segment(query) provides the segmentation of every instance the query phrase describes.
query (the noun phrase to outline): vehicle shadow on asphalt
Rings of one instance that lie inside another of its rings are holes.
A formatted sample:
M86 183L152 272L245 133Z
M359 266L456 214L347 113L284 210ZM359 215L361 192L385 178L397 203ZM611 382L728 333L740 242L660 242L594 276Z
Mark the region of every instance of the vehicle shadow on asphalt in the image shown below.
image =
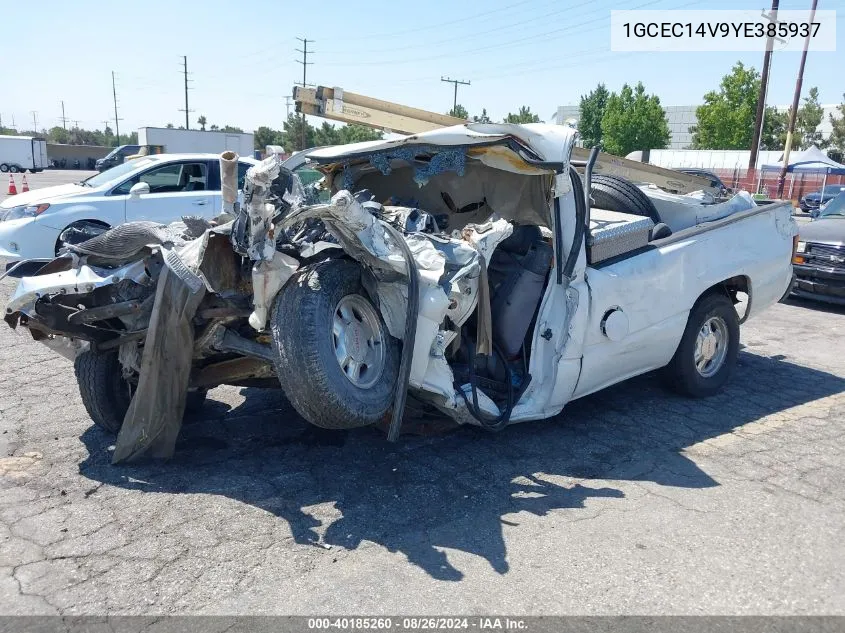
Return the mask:
M792 296L780 301L787 305L833 314L841 315L845 315L845 305L837 304Z
M497 434L464 427L433 437L408 436L391 445L378 430L324 431L309 426L292 410L280 391L249 389L244 402L230 411L226 405L210 403L202 413L205 420L184 426L175 458L169 462L111 466L108 446L114 441L93 426L81 436L90 454L79 466L83 476L110 485L146 492L220 494L264 510L287 521L296 543L354 549L367 540L404 555L436 580L457 581L465 575L448 561L444 547L483 557L500 574L510 569L502 525L517 530L526 513L541 516L558 509L585 509L585 519L601 510L603 503L595 498L624 498L623 491L608 485L615 481L640 481L698 490L719 484L682 453L685 448L777 412L845 390L844 379L783 360L742 352L735 376L724 393L705 400L688 400L663 391L655 375L642 376L572 403L554 420L514 425ZM564 530L572 514L555 520L553 529Z

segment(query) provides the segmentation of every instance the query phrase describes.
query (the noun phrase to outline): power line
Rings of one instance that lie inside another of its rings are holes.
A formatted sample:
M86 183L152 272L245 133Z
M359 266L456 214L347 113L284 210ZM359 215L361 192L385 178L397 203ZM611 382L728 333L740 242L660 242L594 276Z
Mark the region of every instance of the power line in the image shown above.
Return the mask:
M302 64L302 80L301 85L304 89L308 86L307 81L307 66L314 64L307 61L309 52L313 55L314 51L308 51L308 43L314 43L314 40L309 40L306 38L295 38L303 44L303 49L294 49L298 52L302 53L302 59L300 63ZM306 149L306 123L304 111L301 115L301 145L300 149Z
M453 113L456 108L457 104L457 95L458 85L465 85L469 86L471 82L470 81L458 80L452 79L447 77L445 78L441 76L441 81L444 82L453 83L454 85Z
M575 14L572 6L566 6L565 8L534 16L527 19L498 26L484 30L474 30L459 38L460 44L480 38L487 39L486 35L500 31L511 31L515 27L545 20L565 12L570 20ZM455 43L458 38L454 36L442 39L430 41L426 39L420 43L403 46L403 50L422 48L429 50L442 44L448 44ZM395 47L379 49L367 47L366 54L375 54L390 53L396 50ZM599 12L606 13L606 8L596 8L577 15L581 17ZM347 53L339 50L325 51L321 52L328 55L336 54L346 57ZM518 31L526 29L515 29Z
M609 20L607 13L595 18L575 24L571 24L549 31L533 34L529 37L523 36L510 40L506 40L483 46L474 46L468 49L439 54L426 57L415 57L404 59L397 59L374 61L361 61L337 63L326 63L325 66L337 66L335 67L378 65L382 66L414 64L423 61L428 61L454 57L458 55L465 57L482 54L489 50L497 50L525 46L536 46L536 42L552 35L579 29L579 33L584 32L579 27L598 22L603 22ZM664 1L662 0L650 0L633 7L630 10L643 8ZM682 6L690 6L700 2L691 2ZM603 24L596 28L604 28Z
M189 117L189 113L194 111L189 109L188 91L189 91L188 83L189 83L187 67L187 57L183 55L183 64L184 86L184 93L185 105L184 109L178 109L185 112L185 130L190 129Z

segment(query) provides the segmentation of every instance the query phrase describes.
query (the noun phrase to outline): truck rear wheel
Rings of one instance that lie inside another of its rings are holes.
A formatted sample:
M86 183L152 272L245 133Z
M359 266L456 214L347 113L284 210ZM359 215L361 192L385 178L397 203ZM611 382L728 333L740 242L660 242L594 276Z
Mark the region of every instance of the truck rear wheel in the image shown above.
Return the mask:
M685 331L673 358L663 370L664 379L670 387L682 394L693 397L708 397L719 391L728 380L736 363L739 347L739 319L731 299L722 293L710 293L701 298L691 310Z
M9 166L9 171L12 173L18 173L21 171L20 170L19 166L13 164Z
M5 173L9 172L10 168L8 164L4 163L0 163L0 172Z

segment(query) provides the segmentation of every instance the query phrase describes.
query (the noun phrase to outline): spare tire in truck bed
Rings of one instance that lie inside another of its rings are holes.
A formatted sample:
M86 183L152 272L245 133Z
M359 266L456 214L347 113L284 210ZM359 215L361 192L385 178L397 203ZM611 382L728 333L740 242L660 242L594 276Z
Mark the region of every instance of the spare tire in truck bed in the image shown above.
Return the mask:
M593 206L597 208L651 218L656 225L661 222L660 216L652 202L641 189L626 179L617 176L609 175L593 174L591 181L590 194L594 202Z

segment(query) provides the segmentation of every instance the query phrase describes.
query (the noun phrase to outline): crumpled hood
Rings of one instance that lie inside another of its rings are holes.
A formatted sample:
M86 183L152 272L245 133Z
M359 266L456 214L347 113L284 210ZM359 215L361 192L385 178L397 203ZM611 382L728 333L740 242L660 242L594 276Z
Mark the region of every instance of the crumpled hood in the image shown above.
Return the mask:
M839 244L845 243L845 217L835 217L833 218L816 220L799 226L799 237L800 241Z
M7 197L0 205L0 209L8 209L23 205L29 205L37 203L50 202L57 199L70 197L90 193L93 189L70 183L67 184L43 188Z

